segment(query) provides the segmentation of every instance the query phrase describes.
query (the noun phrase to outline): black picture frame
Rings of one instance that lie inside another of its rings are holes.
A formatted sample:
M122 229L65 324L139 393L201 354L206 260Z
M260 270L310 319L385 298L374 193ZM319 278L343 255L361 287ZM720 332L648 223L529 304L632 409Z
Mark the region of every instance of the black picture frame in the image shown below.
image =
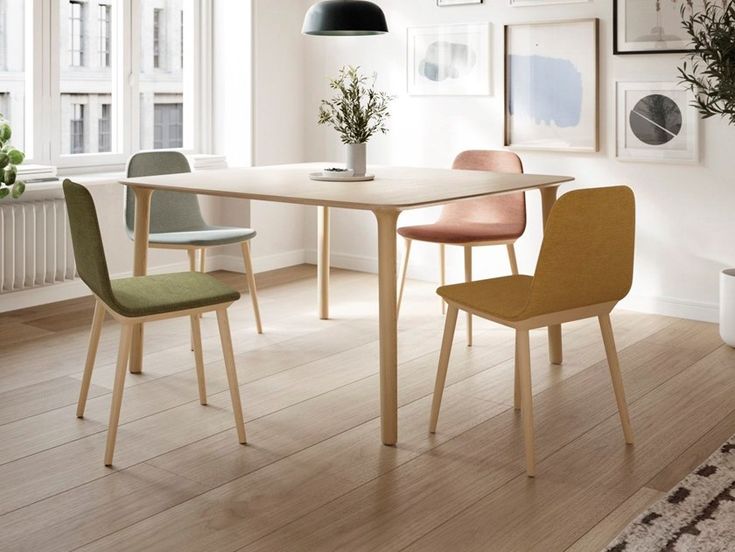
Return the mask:
M694 49L672 49L662 50L658 49L652 50L628 50L620 51L618 42L619 20L619 12L620 2L626 0L613 0L613 55L643 55L666 54L684 54L691 53Z
M449 4L444 5L440 4L440 0L436 0L436 3L437 7L445 7L443 8L450 7L466 5L472 5L483 4L485 0L465 0L461 3Z

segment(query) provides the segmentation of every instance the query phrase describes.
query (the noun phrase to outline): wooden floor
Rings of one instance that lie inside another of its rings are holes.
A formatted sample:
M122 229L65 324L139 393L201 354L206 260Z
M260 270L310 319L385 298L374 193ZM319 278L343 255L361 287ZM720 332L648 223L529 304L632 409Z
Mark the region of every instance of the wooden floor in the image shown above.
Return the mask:
M231 321L250 445L237 444L214 316L204 316L203 329L210 406L199 406L187 319L148 325L144 374L128 377L113 470L102 463L118 329L111 320L105 324L85 420L74 415L93 303L84 299L0 315L0 551L272 551L371 550L594 551L600 549L637 513L663 494L735 432L735 350L722 345L714 325L616 310L613 319L637 442L635 447L625 447L595 319L565 325L565 363L562 367L548 365L545 331L531 333L539 477L525 477L520 419L513 409L513 337L509 330L477 321L475 347L464 347L464 331L458 330L437 435L426 430L443 320L432 284L409 282L401 315L399 342L399 444L396 448L379 445L377 283L374 275L334 270L332 321L317 320L315 268L304 266L259 277L265 335L256 335L247 296L231 308ZM220 274L226 281L241 284L242 275Z

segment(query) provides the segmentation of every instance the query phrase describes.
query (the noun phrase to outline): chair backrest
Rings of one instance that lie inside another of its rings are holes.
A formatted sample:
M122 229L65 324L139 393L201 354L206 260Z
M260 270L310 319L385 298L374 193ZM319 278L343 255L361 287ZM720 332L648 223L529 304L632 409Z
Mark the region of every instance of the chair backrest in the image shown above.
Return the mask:
M635 232L635 199L632 190L626 186L573 190L559 198L550 212L524 317L528 317L620 300L626 296L632 286Z
M477 222L513 224L517 226L521 235L525 229L526 223L526 214L525 193L521 192L452 203L445 205L440 216L440 220L455 222ZM452 169L489 171L505 173L523 173L523 167L521 159L515 153L508 151L476 150L469 150L460 153L454 160Z
M115 300L112 290L95 205L90 193L85 187L66 179L63 184L63 188L72 238L74 252L78 274L88 287L102 300L109 305L115 304Z
M206 225L203 219L196 194L177 192L157 191L152 194L150 218L150 233L159 233L204 229ZM134 154L128 163L127 174L128 178L184 173L191 172L188 161L182 153L175 151L152 151ZM128 233L132 238L134 228L135 208L135 194L125 188L125 220Z

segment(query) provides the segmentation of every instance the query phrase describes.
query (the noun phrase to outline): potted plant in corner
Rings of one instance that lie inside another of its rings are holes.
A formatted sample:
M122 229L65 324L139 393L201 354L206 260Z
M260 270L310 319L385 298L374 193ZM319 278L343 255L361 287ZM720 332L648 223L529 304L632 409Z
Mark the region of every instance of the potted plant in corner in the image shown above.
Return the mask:
M17 166L23 162L25 156L23 152L14 147L9 143L12 136L12 129L9 123L0 112L0 201L9 195L15 199L19 198L25 190L25 183L17 178Z
M386 123L389 116L388 107L392 97L385 93L375 90L376 73L370 78L360 74L359 67L346 66L341 68L337 78L330 81L330 88L337 93L332 99L321 101L318 124L330 124L340 135L341 141L346 145L347 155L347 169L352 170L355 176L364 176L366 172L366 144L375 133L388 133Z
M729 124L735 124L735 0L703 0L702 7L695 9L689 1L682 7L683 26L691 40L693 51L679 69L681 81L693 91L696 98L694 105L704 119L719 116L728 120ZM720 334L724 342L735 348L735 268L722 270L720 277Z

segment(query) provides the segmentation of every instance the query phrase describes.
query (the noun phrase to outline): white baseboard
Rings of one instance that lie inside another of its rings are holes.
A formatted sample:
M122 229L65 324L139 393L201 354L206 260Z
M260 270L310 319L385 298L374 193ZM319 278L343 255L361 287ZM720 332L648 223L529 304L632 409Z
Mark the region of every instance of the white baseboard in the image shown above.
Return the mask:
M620 303L621 307L629 310L708 322L717 323L719 318L718 304L682 300L669 297L631 295ZM0 313L89 295L89 290L80 279L68 282L4 294L0 295ZM303 263L316 264L317 255L315 250L292 250L273 255L259 256L253 258L255 273L298 265ZM333 267L370 273L377 273L377 258L356 255L331 253L331 263ZM216 255L207 258L208 270L226 270L234 272L243 272L243 261L239 255ZM409 278L419 280L433 282L437 281L437 267L426 264L413 264L409 269ZM188 262L182 262L150 268L150 274L156 274L188 270ZM133 275L129 272L114 275L115 279Z
M6 293L0 295L0 313L87 296L91 294L89 288L79 278L71 281ZM253 257L254 272L262 272L305 263L304 250L296 250L273 255ZM226 270L234 272L244 272L243 259L238 255L215 255L207 257L207 270ZM174 263L149 268L149 274L160 274L174 272L183 272L189 270L188 261ZM112 275L111 278L123 278L132 276L132 271Z

